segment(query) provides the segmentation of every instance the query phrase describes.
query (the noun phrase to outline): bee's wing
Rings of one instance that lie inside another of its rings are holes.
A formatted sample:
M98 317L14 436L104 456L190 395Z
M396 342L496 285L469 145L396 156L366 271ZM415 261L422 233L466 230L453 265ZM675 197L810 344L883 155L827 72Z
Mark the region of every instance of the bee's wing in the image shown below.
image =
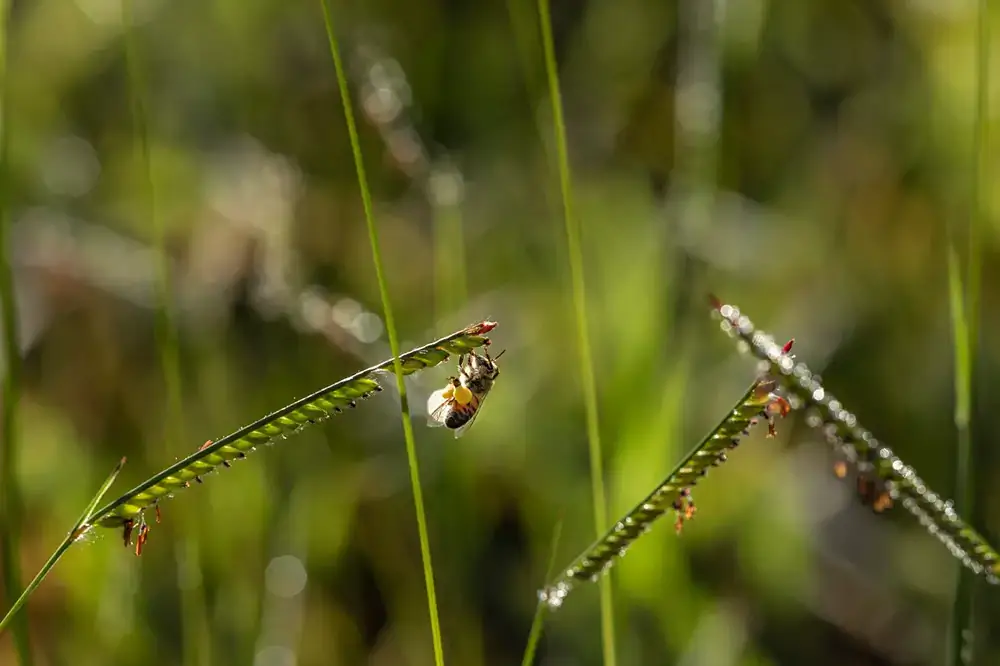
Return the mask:
M428 422L428 426L433 427L439 427L444 425L444 421L447 413L447 408L451 400L443 396L447 389L440 389L432 393L429 397L427 402Z
M455 430L455 437L456 439L462 436L465 432L469 430L482 410L483 404L490 391L488 389L480 398L475 412L470 420L466 424Z

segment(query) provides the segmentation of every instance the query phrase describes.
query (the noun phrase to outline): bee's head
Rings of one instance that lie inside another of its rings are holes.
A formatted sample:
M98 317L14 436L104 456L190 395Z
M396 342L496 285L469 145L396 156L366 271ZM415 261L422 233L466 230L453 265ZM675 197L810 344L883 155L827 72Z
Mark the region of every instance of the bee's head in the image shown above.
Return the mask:
M495 357L490 357L487 350L486 357L489 362L491 371L490 374L492 379L495 379L499 374L499 369L496 361L504 354L506 350L504 349Z

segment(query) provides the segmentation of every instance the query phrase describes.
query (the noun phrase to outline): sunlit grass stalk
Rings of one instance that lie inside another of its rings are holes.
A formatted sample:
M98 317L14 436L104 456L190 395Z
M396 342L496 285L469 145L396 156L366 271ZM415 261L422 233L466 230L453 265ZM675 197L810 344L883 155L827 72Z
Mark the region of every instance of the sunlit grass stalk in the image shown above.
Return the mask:
M91 500L86 508L64 539L37 574L11 606L0 622L0 635L7 628L31 595L41 583L70 546L80 538L96 515L95 508L113 483L125 463L126 459L122 458Z
M372 377L393 367L396 362L394 357L323 388L280 409L228 435L200 448L184 459L169 466L96 511L90 508L71 533L78 537L95 527L122 528L127 525L145 525L145 511L157 508L161 500L172 497L174 493L190 486L190 481L200 482L202 477L222 467L229 467L231 460L244 458L258 446L280 441L349 408L357 407L357 400L368 397L382 389ZM461 354L489 343L485 335L497 325L485 320L401 355L402 374L409 374L437 365L447 360L451 354ZM60 547L17 602L18 609L75 539L71 539ZM12 610L0 626L5 628L13 614ZM96 504L104 494L105 488L91 504Z
M763 369L778 381L793 408L803 407L812 412L807 418L807 424L821 430L830 444L843 459L839 475L846 475L846 467L849 462L857 472L858 490L866 502L871 503L877 512L886 509L898 501L967 568L994 584L1000 582L1000 553L959 514L952 503L930 489L913 468L908 465L860 424L856 416L847 410L840 401L825 388L805 364L794 360L765 332L756 330L751 320L736 307L715 301L714 308L722 318L721 329L740 341L741 346L762 361Z
M265 416L246 426L201 448L148 479L95 513L94 523L103 527L120 527L125 520L136 518L159 502L221 467L230 467L230 461L244 458L258 447L283 440L344 411L356 407L358 400L367 398L383 389L372 376L393 368L396 359L390 359L340 380ZM496 326L495 322L480 322L440 339L401 355L402 373L406 375L440 364L454 354L461 354L485 344L487 339L482 336Z
M170 266L164 222L159 210L151 155L146 95L147 89L135 25L134 0L122 0L125 55L133 133L139 170L142 174L144 191L140 193L142 216L151 224L155 259L156 317L156 341L165 390L166 438L162 450L168 452L178 443L187 441L183 424L182 388L178 334L172 306ZM206 664L210 659L207 637L212 636L206 624L207 610L200 586L180 585L182 611L181 616L185 664ZM195 565L199 557L200 547L196 530L190 530L184 536L185 544L177 548L176 566L179 577L183 575L181 568Z
M21 364L19 336L19 322L13 278L12 255L10 236L12 230L9 151L10 130L9 123L10 114L8 57L9 49L9 1L0 0L0 122L0 310L3 320L2 395L0 399L0 416L2 423L0 430L0 567L6 604L11 604L16 590L21 587L20 546L20 532L22 517L20 481L17 474L18 460L18 406L20 394ZM30 666L32 659L28 619L23 615L14 625L15 646L22 666Z
M529 666L533 663L538 644L541 637L546 613L549 606L539 597L522 660L522 666ZM549 581L552 577L561 536L562 522L561 520L556 523L551 540L549 559L544 580Z
M679 533L684 522L694 516L695 508L691 490L709 470L728 460L728 451L737 447L741 438L749 434L750 428L762 420L773 424L773 418L782 412L772 410L772 405L780 406L784 404L770 389L775 382L765 379L753 383L719 423L708 433L654 489L584 551L541 591L540 597L551 609L560 608L577 583L598 581L633 543L650 530L654 522L672 510L676 515L675 528ZM773 434L773 426L768 434Z
M595 531L599 537L607 522L607 509L597 405L596 381L588 330L584 273L579 222L574 212L566 132L548 0L538 0L538 9L550 100L552 109L560 187L567 238L581 375L589 445ZM613 666L616 662L615 637L611 578L603 577L600 588L603 657L605 666Z
M361 194L375 269L384 311L386 328L393 357L393 367L401 402L401 417L409 466L424 573L436 666L443 666L444 659L431 557L414 436L400 357L399 343L382 261L370 192L368 186L352 104L348 82L339 51L327 0L320 0L331 53L334 63L352 149L358 182Z
M989 102L988 98L990 45L988 0L979 0L977 16L976 58L977 85L974 117L968 234L967 269L963 280L958 245L960 236L951 215L948 224L948 280L954 354L954 379L956 400L954 418L957 436L955 502L957 511L970 516L973 526L982 528L982 506L976 506L980 499L977 487L976 468L986 464L985 454L974 439L973 421L980 320L981 260L981 229L984 222L983 185L987 180ZM976 664L975 612L977 580L968 569L963 568L958 574L951 619L949 625L946 663L951 666Z

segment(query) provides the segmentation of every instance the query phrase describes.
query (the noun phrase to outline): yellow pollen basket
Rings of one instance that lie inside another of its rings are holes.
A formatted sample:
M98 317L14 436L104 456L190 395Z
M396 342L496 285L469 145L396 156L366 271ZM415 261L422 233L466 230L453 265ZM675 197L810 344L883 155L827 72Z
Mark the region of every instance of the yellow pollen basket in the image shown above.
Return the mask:
M461 405L465 405L472 401L472 393L466 386L459 386L454 388L453 393L453 397L456 402Z

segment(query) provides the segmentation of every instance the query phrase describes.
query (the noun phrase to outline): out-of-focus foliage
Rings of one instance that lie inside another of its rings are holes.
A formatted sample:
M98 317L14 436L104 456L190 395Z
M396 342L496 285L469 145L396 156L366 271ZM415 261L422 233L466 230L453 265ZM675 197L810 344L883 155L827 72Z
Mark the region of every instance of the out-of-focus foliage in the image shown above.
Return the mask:
M974 93L974 3L873 0L697 2L559 0L552 9L584 255L612 517L634 505L738 398L753 375L704 313L709 290L753 312L755 322L781 339L796 336L796 352L875 434L946 495L954 480L952 368L943 240L946 219L967 217ZM132 131L118 0L39 0L14 3L10 40L13 249L25 358L19 474L25 495L21 555L24 572L36 572L115 461L129 457L118 484L126 489L213 438L387 356L378 295L344 122L318 3L270 0L136 1L136 39L146 78L153 175L173 270L188 441L165 441L169 417L155 339L153 237ZM580 552L593 538L587 450L566 260L534 3L361 2L332 2L357 101L390 287L404 350L488 316L503 323L491 336L504 355L501 376L474 428L461 440L421 426L417 435L447 664L516 664L525 643L555 523L564 520L558 563ZM194 643L217 664L429 664L432 652L405 454L392 390L170 502L139 559L114 535L73 548L28 604L38 663L118 666L191 663ZM679 539L663 524L637 543L613 572L620 664L940 664L956 562L903 511L875 517L833 475L821 437L791 418L774 441L755 434L698 488L698 514ZM583 586L547 622L537 663L599 664L598 589ZM984 264L983 331L997 330L997 192L989 188ZM987 387L1000 377L998 346L984 335L981 379ZM1000 658L1000 624L991 619L981 634L984 664ZM451 372L442 368L413 378L414 406ZM981 391L976 418L996 413L998 392ZM987 537L1000 533L1000 505L985 505ZM989 452L976 468L988 486L1000 470ZM13 643L0 637L0 664L14 663ZM982 597L987 619L1000 609L993 589ZM195 559L183 535L200 537Z

